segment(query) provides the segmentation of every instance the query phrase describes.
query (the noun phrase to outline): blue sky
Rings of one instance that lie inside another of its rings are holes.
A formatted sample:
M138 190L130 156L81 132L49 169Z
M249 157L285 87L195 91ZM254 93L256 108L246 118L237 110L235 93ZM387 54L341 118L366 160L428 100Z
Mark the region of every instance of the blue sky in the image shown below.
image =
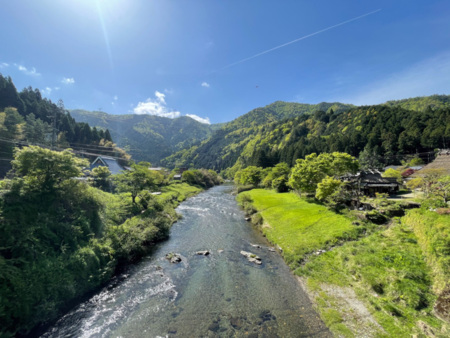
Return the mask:
M63 0L17 0L3 1L0 13L0 73L11 76L19 91L30 85L41 90L44 96L56 102L61 98L68 109L102 110L112 114L145 113L171 117L188 115L213 123L229 121L253 109L279 100L307 103L331 101L359 104L373 104L395 99L434 94L450 94L450 1L408 1L284 0Z

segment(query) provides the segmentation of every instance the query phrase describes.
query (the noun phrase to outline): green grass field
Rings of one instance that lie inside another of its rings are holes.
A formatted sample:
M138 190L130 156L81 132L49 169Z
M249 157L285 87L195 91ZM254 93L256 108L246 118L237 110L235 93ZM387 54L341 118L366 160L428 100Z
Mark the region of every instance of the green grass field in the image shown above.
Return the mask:
M308 202L293 193L278 193L270 190L257 189L242 193L238 196L238 200L242 200L243 196L247 195L253 200L252 204L262 216L264 220L262 231L271 242L278 245L283 249L285 258L288 264L293 268L297 267L306 254L321 249L333 246L343 240L356 239L362 228L352 225L352 221L343 215L337 214L329 210L324 206Z
M395 219L387 226L364 224L355 227L348 215L336 214L325 207L308 201L292 193L277 193L273 191L257 189L239 194L238 200L247 211L256 212L264 218L261 229L271 242L282 247L286 261L306 283L309 294L314 300L315 307L326 324L335 335L341 337L355 337L363 335L370 337L423 337L427 336L450 337L450 327L434 315L433 308L438 293L448 284L449 264L448 242L450 225L450 216L424 210L411 210L402 219ZM332 249L320 255L307 254L325 248ZM364 234L360 233L363 229L368 231Z

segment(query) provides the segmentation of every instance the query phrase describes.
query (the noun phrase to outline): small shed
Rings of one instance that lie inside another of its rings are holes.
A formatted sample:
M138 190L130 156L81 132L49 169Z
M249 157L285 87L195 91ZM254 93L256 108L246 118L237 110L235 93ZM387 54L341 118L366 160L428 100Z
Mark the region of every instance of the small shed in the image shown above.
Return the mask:
M182 176L183 175L177 174L173 176L173 179L176 180L181 180Z
M122 172L125 168L121 166L115 158L103 156L98 156L92 163L89 168L91 171L95 168L98 167L103 166L107 167L110 171L112 175L118 174Z

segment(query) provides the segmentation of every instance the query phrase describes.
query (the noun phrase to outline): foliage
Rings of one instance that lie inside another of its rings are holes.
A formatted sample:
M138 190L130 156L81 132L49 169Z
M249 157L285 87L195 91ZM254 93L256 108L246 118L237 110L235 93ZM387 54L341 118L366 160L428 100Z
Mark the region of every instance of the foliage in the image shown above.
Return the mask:
M267 188L272 188L279 192L287 192L289 188L287 184L288 182L290 170L289 166L283 162L279 163L272 168L267 168L269 169L262 182L262 185Z
M330 202L336 201L337 196L342 194L343 189L341 189L343 185L341 181L327 175L319 184L317 184L316 196L317 200Z
M12 162L13 169L16 176L22 178L26 186L31 190L53 191L58 188L67 180L81 175L81 169L88 164L87 161L74 157L72 153L67 149L61 152L54 151L35 146L29 146L21 149L15 148L15 158Z
M398 171L394 169L390 168L388 168L382 175L382 177L386 177L395 178L397 179L397 182L401 184L403 181L403 175Z
M95 168L94 168L91 173L92 177L93 177L94 181L93 185L98 188L105 191L111 191L111 173L108 167L104 166L100 166Z
M349 154L336 152L332 153L323 153L319 155L314 153L306 156L304 160L300 159L296 161L296 165L293 167L289 181L289 184L292 188L301 192L311 193L315 193L318 183L322 181L327 176L331 176L338 177L347 173L354 173L358 168L358 161Z
M136 198L139 192L145 189L155 189L158 185L162 183L164 177L160 173L150 170L149 170L148 166L144 164L133 164L130 170L125 171L122 173L116 175L113 179L117 189L120 192L127 192L131 193L132 202L136 204Z
M112 276L117 266L125 262L133 261L147 253L154 243L167 237L170 225L178 218L174 208L184 199L201 190L183 183L163 187L161 196L149 196L144 192L136 197L137 202L132 204L131 193L113 194L102 191L73 178L79 174L84 161L75 157L70 151L57 152L32 146L17 150L11 180L1 181L0 188L0 335L24 335L37 324L55 319L73 301L103 284ZM107 177L106 171L98 169L99 176ZM143 170L136 164L135 173Z
M344 152L360 158L362 168L379 168L391 164L399 164L400 160L409 158L408 154L432 152L436 148L444 148L450 139L450 107L448 107L448 95L434 101L433 109L426 109L422 111L415 111L402 108L401 104L367 106L358 107L339 105L335 108L325 103L321 108L293 103L278 102L262 108L258 108L230 122L212 134L210 138L193 148L171 156L171 162L175 162L179 165L212 168L219 170L230 168L233 177L236 171L251 166L271 167L280 162L284 162L291 166L295 165L297 159L304 158L311 153Z
M148 161L156 165L164 165L171 168L176 167L190 167L189 162L168 159L163 163L159 162L163 159L178 151L183 152L192 147L197 147L200 142L206 139L212 134L214 127L207 124L203 124L186 116L173 119L158 116L129 114L130 115L113 115L98 111L72 110L69 112L77 121L81 121L87 123L100 129L104 129L108 128L111 133L112 138L117 141L117 145L122 148L127 149L134 159L142 161ZM142 148L142 144L147 145Z
M238 172L237 172L234 178L236 184L241 185L250 185L254 187L257 187L261 181L262 177L263 171L261 167L250 166Z
M432 194L436 196L440 197L443 199L444 203L447 203L450 199L450 175L447 175L440 177L436 182L432 184Z
M198 169L186 170L188 171L183 172L182 177L182 181L187 183L193 185L199 186L204 188L208 188L212 187L221 183L221 179L218 175L214 170L207 170L203 169L197 170Z

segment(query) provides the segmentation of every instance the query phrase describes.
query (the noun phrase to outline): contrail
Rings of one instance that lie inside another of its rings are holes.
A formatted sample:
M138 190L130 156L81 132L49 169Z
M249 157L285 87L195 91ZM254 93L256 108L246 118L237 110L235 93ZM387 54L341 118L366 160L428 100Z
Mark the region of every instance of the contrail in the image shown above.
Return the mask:
M218 70L223 70L234 66L238 64L243 63L250 60L273 51L284 47L297 42L319 34L332 29L346 24L357 20L375 13L381 11L381 9L377 9L377 10L367 13L357 17L353 18L332 26L323 29L305 36L296 39L291 41L275 47L264 51L254 55L230 64Z

